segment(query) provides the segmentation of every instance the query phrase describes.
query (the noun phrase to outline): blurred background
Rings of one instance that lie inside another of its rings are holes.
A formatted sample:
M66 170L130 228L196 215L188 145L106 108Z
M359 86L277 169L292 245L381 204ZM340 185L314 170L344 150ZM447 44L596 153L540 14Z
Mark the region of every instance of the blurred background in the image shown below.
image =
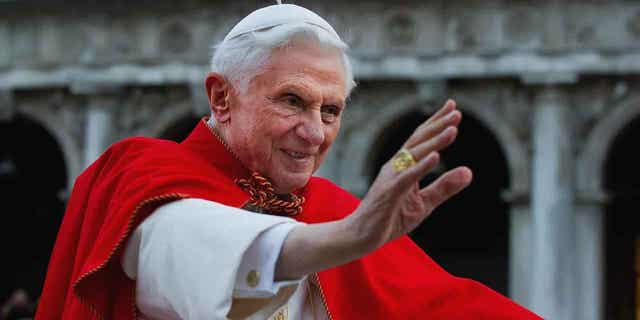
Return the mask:
M328 0L320 1L285 1L311 8L332 23L350 46L358 86L351 97L338 139L319 173L362 197L382 164L393 154L413 130L451 96L465 114L458 142L444 153L441 165L422 182L426 184L447 169L464 164L474 169L474 185L441 208L411 235L416 242L452 274L477 279L549 319L640 319L640 93L640 1L469 1L348 1ZM50 253L75 178L113 142L131 136L142 135L181 141L208 109L203 83L212 44L220 40L241 17L273 1L156 0L152 1L36 1L0 0L0 162L2 270L0 274L0 319L30 318L41 289Z

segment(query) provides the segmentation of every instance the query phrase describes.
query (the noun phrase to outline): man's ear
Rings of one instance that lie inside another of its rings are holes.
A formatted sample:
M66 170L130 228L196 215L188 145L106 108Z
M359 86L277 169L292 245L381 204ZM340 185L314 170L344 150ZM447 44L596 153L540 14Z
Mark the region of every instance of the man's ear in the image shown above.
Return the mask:
M229 95L231 90L231 87L225 78L220 74L211 72L207 74L205 81L206 90L211 111L216 121L222 123L228 121L230 117Z

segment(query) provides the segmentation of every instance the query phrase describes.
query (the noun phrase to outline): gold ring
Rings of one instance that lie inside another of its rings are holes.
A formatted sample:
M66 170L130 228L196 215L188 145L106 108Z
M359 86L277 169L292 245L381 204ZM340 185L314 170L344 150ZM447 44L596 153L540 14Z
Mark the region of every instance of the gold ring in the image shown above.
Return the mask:
M402 148L394 157L392 161L393 168L395 172L400 172L416 164L416 160L408 150L404 148Z

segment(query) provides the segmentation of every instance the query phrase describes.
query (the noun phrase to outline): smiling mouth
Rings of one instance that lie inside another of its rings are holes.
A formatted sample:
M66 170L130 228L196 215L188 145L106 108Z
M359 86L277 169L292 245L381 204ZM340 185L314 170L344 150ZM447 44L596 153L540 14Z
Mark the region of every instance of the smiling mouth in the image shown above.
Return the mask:
M284 154L285 153L292 158L296 159L297 160L303 160L307 159L311 157L311 154L293 151L283 149Z

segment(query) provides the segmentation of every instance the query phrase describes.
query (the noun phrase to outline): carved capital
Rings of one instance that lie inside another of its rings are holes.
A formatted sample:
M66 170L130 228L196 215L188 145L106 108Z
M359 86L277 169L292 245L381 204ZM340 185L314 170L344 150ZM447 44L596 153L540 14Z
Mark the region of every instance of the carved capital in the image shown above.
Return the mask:
M567 101L567 96L564 91L560 86L548 84L543 85L543 86L536 88L535 95L535 101L536 107L547 106L553 105L554 106L558 106L565 105Z
M113 82L105 81L101 81L98 79L76 79L70 83L69 88L71 93L79 95L100 96L107 96L119 94L122 90L122 85Z
M447 85L446 81L439 81L437 80L429 81L421 81L417 83L417 89L420 99L427 101L438 101L443 100L447 91Z

